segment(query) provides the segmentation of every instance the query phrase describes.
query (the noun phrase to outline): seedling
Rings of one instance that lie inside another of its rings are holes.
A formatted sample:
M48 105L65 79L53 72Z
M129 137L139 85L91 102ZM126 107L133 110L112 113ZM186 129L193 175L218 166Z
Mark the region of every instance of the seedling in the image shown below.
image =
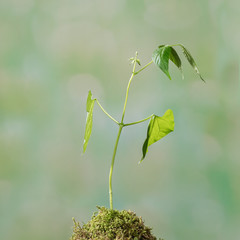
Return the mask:
M158 116L154 114L141 120L135 122L127 123L124 122L125 112L128 99L130 85L134 77L140 73L148 67L153 63L162 70L171 81L171 77L169 73L169 60L172 61L181 72L182 74L182 63L178 54L174 47L180 48L183 52L184 55L192 67L199 76L201 80L205 82L201 75L195 62L192 56L188 50L181 44L177 44L175 45L161 45L153 52L152 56L152 60L144 66L137 70L137 65L141 66L140 61L138 58L138 53L136 52L135 56L130 59L131 63L133 67L132 73L127 86L125 100L121 120L119 121L114 118L104 109L100 103L97 98L92 98L92 94L89 90L87 101L86 108L87 113L85 135L84 137L83 152L85 152L87 147L92 130L93 116L93 110L95 102L98 104L101 109L114 123L118 125L118 132L113 153L111 165L109 175L109 197L110 209L113 210L112 176L114 164L118 145L121 134L123 128L138 124L149 120L149 123L147 131L147 136L143 144L142 149L142 157L139 163L143 161L148 151L149 146L158 141L173 131L174 131L174 116L172 110L168 109L163 116Z

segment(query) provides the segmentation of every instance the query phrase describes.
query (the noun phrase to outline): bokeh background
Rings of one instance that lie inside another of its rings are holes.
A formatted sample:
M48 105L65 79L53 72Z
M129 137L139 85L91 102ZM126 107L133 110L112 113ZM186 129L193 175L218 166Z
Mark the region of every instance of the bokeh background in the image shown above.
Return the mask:
M121 115L126 87L131 71L128 59L138 51L142 64L149 62L153 51L160 44L182 43L191 51L207 84L203 83L184 59L183 64L185 79L181 79L181 73L171 64L170 69L173 80L169 81L161 71L152 65L132 82L126 114L126 122L139 120L153 114L162 115L169 107L175 112L175 132L150 147L148 155L142 164L138 165L141 155L141 148L146 136L147 122L124 130L120 140L113 177L114 205L116 209L131 209L144 219L146 224L152 227L155 235L169 240L240 239L240 152L239 147L240 133L239 120L240 116L239 57L240 52L239 1L211 0L181 0L120 0L68 0L0 0L0 239L67 240L72 234L72 216L81 222L88 221L98 205L108 206L108 175L114 143L117 133L117 126L103 114L96 104L94 111L93 131L86 154L82 156L82 146L86 116L85 103L89 88L109 113L119 119Z

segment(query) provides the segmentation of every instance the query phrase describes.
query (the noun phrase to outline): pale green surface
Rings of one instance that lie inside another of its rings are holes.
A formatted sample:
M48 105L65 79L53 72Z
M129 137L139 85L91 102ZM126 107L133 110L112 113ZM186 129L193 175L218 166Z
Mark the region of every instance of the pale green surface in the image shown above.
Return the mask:
M96 100L92 99L92 95L91 91L89 91L86 106L87 115L86 122L85 131L84 140L83 149L83 153L85 152L88 144L89 139L91 135L92 130L93 114L93 110L95 101Z
M181 43L189 49L207 83L202 82L182 56L182 63L185 79L181 80L181 75L173 63L169 64L172 82L152 64L134 79L130 89L125 121L133 122L155 113L163 114L166 109L172 108L175 118L175 129L173 133L151 146L151 150L141 165L136 164L141 157L141 147L146 135L147 123L131 126L122 132L116 159L113 177L114 205L119 209L131 209L146 220L146 224L154 227L154 233L168 240L226 240L239 240L240 204L239 172L240 166L239 145L240 139L239 114L239 38L239 1L227 1L219 0L207 1L173 0L167 1L117 0L91 1L1 0L0 5L0 239L9 240L38 240L67 239L71 235L72 217L84 221L89 220L96 205L108 205L108 173L117 130L116 124L106 117L97 105L94 109L93 130L86 154L81 156L86 116L85 105L89 89L111 116L120 121L126 86L132 70L128 60L137 50L142 67L150 61L153 50L160 45Z
M154 143L158 141L167 135L171 132L174 131L174 117L173 113L171 109L169 109L164 113L165 114L161 117L154 115L151 119L149 123L147 132L147 136L142 148L143 156L141 162L145 157L145 156L148 151L148 147Z

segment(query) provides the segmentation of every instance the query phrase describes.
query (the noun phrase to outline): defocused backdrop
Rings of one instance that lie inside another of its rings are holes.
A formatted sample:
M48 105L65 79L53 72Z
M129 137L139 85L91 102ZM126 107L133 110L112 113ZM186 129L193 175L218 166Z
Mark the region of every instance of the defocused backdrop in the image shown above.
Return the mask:
M81 222L88 221L98 205L108 206L108 175L117 128L95 105L93 130L86 154L82 156L82 147L86 114L84 110L88 89L114 117L119 119L122 110L126 87L131 71L128 59L138 51L142 65L150 61L153 50L160 44L182 43L191 51L207 84L203 83L184 59L183 64L185 79L181 79L181 73L171 64L172 82L153 65L136 77L132 83L126 114L126 121L140 120L154 113L161 116L169 107L175 112L175 132L150 147L147 157L141 165L137 164L141 157L141 148L146 136L147 122L123 131L119 145L113 179L114 207L118 209L131 209L144 219L146 224L153 227L153 233L168 240L226 240L239 240L240 236L240 149L240 121L239 57L240 52L239 1L208 0L150 0L68 0L0 0L0 240L54 240L67 240L72 234L72 216Z

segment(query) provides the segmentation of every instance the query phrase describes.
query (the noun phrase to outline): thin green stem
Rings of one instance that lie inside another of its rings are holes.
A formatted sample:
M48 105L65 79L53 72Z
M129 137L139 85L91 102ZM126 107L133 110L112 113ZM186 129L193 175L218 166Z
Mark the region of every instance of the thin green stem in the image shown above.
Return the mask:
M146 121L154 116L154 114L152 114L152 115L142 120L141 120L134 122L122 125L125 127L125 126L129 126L133 125L144 122L145 121Z
M153 60L151 61L139 70L136 72L135 71L135 75L136 75L146 68L153 63Z
M133 70L130 78L128 84L127 88L126 93L125 101L122 116L121 123L119 123L119 129L115 145L113 154L112 159L109 175L109 193L110 209L113 209L113 205L112 188L112 176L115 159L116 154L119 141L122 130L122 129L124 126L123 122L125 114L126 106L127 103L129 90L131 82L135 74L136 65L137 61L137 53L136 51L135 60L133 66Z
M112 177L115 159L118 145L120 137L123 127L132 125L143 122L151 118L154 115L149 116L149 117L139 121L127 124L124 124L123 122L125 114L129 91L130 85L134 76L149 66L153 61L150 62L142 68L139 71L135 72L137 60L137 52L136 52L134 60L132 73L127 86L126 95L123 110L121 121L120 123L117 121L106 112L97 100L96 100L98 104L105 114L109 117L119 125L119 129L117 137L115 144L110 170L109 175L109 193L110 209L113 209L112 184Z
M101 105L97 99L95 99L95 100L103 112L112 120L119 125L120 123L116 120L109 114L107 112Z
M131 82L134 76L135 75L136 75L135 71L136 67L136 60L134 61L133 70L131 76L129 80L127 88L126 93L125 101L122 115L121 123L123 123L124 118L125 114L126 106L127 103L129 90ZM137 57L137 52L135 58L136 59Z
M116 154L117 150L118 144L120 137L123 126L124 125L119 125L119 129L115 145L113 154L112 159L111 166L109 174L109 197L110 205L110 209L113 209L113 205L112 192L112 176L113 170L115 159Z

